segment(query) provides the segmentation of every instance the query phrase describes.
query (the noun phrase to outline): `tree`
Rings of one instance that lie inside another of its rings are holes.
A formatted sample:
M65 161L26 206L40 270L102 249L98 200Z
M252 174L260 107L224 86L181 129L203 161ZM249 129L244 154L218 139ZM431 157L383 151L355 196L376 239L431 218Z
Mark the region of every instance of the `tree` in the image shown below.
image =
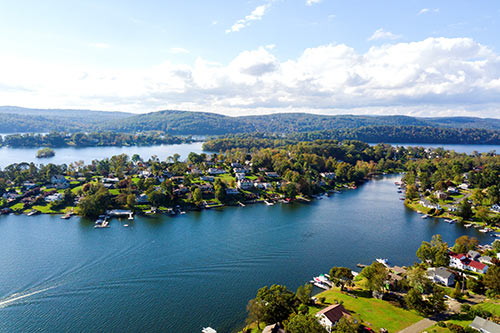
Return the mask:
M344 317L339 320L339 321L332 329L331 333L357 333L359 329L359 325L355 322Z
M488 269L483 279L484 285L491 290L497 295L500 294L500 266L495 265L495 266L491 265Z
M287 184L286 185L284 191L287 198L293 199L296 197L297 193L297 187L295 183L289 183Z
M263 307L262 320L268 324L279 323L287 319L290 315L296 311L299 305L299 302L294 293L288 290L285 286L277 285L273 285L269 288L265 286L257 291L256 301L261 302L266 305Z
M404 298L406 303L406 304L410 309L414 309L420 313L424 313L426 308L426 304L422 296L422 292L416 289L417 288L413 288L408 291Z
M426 284L430 283L429 282L427 271L423 268L419 266L412 268L408 270L407 275L407 279L409 284L412 288L417 290L423 293L425 289Z
M471 218L473 214L471 205L468 201L467 199L463 199L458 205L456 214L466 220L470 219Z
M128 196L127 194L126 203L127 206L130 210L134 210L136 203L136 196L133 194L129 194Z
M343 267L332 267L329 273L330 277L330 280L334 282L337 286L340 286L342 292L344 289L345 285L351 285L354 278L352 272L349 268Z
M446 310L447 309L447 305L445 301L445 293L444 289L438 286L434 286L432 295L429 300L430 306L430 307L435 314L440 313Z
M446 266L449 264L448 247L447 243L443 241L441 235L438 234L433 236L430 243L425 241L424 240L416 253L417 257L423 261L421 262L430 262L433 267L440 266Z
M474 237L470 237L466 235L465 235L456 239L455 243L453 247L453 251L457 253L466 253L470 250L475 250L478 244L479 244L478 239Z
M326 329L320 324L314 316L306 314L298 314L292 316L289 321L285 325L285 329L287 333L327 333Z
M483 206L482 206L478 208L476 214L475 213L475 218L480 221L482 221L486 223L490 223L490 214L489 209Z
M371 265L366 267L362 270L361 275L367 279L367 286L374 294L383 290L385 282L388 278L388 273L386 267L382 264L378 262L373 262Z
M460 299L462 295L461 293L460 286L459 282L457 281L455 285L455 287L450 296L455 299Z
M260 329L260 323L263 319L264 307L265 306L263 302L255 299L251 299L248 303L246 308L248 315L246 319L247 326L248 325L249 325L255 322L256 322L259 329Z
M297 298L304 304L309 304L311 300L312 286L313 285L308 283L303 286L299 286L296 293Z
M200 188L198 186L193 192L193 200L197 206L198 205L199 205L203 199L202 196L202 192Z

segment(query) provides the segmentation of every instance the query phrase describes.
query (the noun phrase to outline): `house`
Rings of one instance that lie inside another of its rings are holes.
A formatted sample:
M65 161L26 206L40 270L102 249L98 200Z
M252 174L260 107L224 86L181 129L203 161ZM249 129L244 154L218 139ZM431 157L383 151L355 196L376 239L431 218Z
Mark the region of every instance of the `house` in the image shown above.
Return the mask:
M325 327L328 332L331 332L333 327L339 322L341 318L345 317L349 318L351 316L349 312L344 308L342 304L334 304L324 309L323 309L316 314L317 319L323 327Z
M477 260L481 255L477 251L469 250L467 254L467 257L473 260Z
M232 188L227 188L226 190L226 194L229 195L235 195L239 194L239 193L238 189Z
M480 263L481 263L489 265L492 265L492 258L489 256L482 256L477 259Z
M335 179L336 175L334 172L325 172L320 174L321 176L322 177L330 180Z
M241 173L245 174L245 173L249 172L249 170L245 168L237 167L239 168L233 168L234 173Z
M264 182L255 182L254 185L254 187L261 189L263 189L268 190L272 188L272 185L270 183Z
M472 322L469 326L483 333L500 333L500 325L488 320L484 319L480 317L476 316Z
M451 186L447 188L447 192L450 194L459 194L459 190L455 187Z
M25 182L23 183L23 187L24 187L28 190L30 190L36 187L36 184L32 182Z
M136 198L136 202L139 204L141 204L148 203L148 199L149 200L147 195L143 193L143 194L138 195Z
M238 162L234 162L230 164L232 168L240 168L243 166Z
M245 173L236 173L235 175L237 180L240 180L245 179L246 175L245 177Z
M448 194L442 191L437 191L436 190L435 195L439 200L444 200L448 199Z
M247 179L240 179L242 180L238 180L237 184L237 188L244 190L249 190L253 188L254 186L253 182L251 180Z
M270 178L277 178L280 176L275 172L265 172L265 175Z
M62 200L62 194L60 193L55 193L50 195L49 195L45 197L45 201L48 202L52 202Z
M105 183L118 183L120 181L119 178L115 177L112 178L108 177L104 177L103 179L102 177L102 182Z
M209 168L207 172L211 175L214 175L223 174L227 172L223 169L217 168Z
M277 323L275 324L274 324L266 326L262 332L263 333L285 333L285 330Z
M457 187L463 190L467 190L469 187L467 184L463 183L461 184Z
M432 268L428 268L427 273L428 278L433 281L433 282L442 284L446 286L453 286L454 284L454 274L449 271L444 267L436 267L438 268L430 267Z
M488 266L478 261L472 259L464 254L458 254L451 252L449 253L450 260L450 266L461 270L469 270L474 272L483 274L487 272Z
M64 189L68 187L69 187L69 183L67 179L62 175L54 175L51 179L51 183L57 188Z
M200 170L196 168L192 168L188 173L188 174L196 176L202 173L201 172Z
M500 213L500 205L496 204L492 205L492 206L490 210L497 213Z
M212 181L214 181L214 177L212 176L201 176L200 179L204 181L214 182Z

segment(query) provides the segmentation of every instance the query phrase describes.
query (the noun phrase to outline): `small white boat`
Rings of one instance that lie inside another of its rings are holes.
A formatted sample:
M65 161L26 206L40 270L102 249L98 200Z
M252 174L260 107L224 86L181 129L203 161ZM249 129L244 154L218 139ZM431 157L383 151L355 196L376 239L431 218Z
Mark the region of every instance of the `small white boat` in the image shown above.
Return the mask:
M316 282L316 281L312 284L315 286L321 289L328 290L331 288L327 285L321 282Z
M218 332L214 329L210 327L206 327L208 328L203 328L202 331L202 333L216 333Z
M122 225L125 227L129 227L129 225L127 224Z
M264 203L269 206L273 206L274 204L275 203L265 200L264 199Z
M425 214L420 218L425 219L427 219L429 216L426 214Z
M469 228L472 227L472 224L465 224L464 226L465 228Z
M487 229L480 229L479 232L484 233L486 233L490 231Z
M384 258L376 258L376 261L384 265L384 266L388 266L388 259Z

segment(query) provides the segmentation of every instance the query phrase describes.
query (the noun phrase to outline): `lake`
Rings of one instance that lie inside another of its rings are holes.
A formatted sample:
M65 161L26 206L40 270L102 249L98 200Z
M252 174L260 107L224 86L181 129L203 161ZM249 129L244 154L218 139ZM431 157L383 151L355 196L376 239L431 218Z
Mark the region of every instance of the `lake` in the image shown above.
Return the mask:
M130 156L134 154L139 154L145 161L155 154L162 161L176 153L180 155L181 159L185 159L190 152L202 153L202 142L195 142L195 143L171 145L142 146L122 147L93 147L75 148L71 147L61 148L55 148L56 155L54 157L39 159L35 157L39 148L20 148L0 147L0 168L3 168L10 164L24 162L33 162L37 164L46 164L50 163L57 164L67 164L81 160L88 164L93 160L108 158L112 156L124 153ZM489 152L492 150L500 151L500 145L440 145L418 144L392 144L404 146L443 147L460 153L464 152L469 154L474 151L483 152ZM204 152L208 154L213 152Z
M393 175L370 181L358 188L305 204L252 205L189 213L175 217L162 216L139 217L126 229L119 220L112 220L110 229L93 229L93 222L79 219L62 220L57 216L42 215L30 217L9 215L0 218L0 331L11 332L42 331L53 332L82 331L91 332L157 331L168 332L201 332L201 327L210 326L221 332L231 332L244 322L246 302L264 285L284 284L293 290L319 273L325 273L333 266L346 266L356 270L356 263L369 263L376 258L388 258L392 264L410 265L417 260L415 253L421 242L439 233L450 243L463 234L477 237L481 243L490 243L492 238L477 231L431 219L423 220L419 215L404 207L394 183L401 176Z

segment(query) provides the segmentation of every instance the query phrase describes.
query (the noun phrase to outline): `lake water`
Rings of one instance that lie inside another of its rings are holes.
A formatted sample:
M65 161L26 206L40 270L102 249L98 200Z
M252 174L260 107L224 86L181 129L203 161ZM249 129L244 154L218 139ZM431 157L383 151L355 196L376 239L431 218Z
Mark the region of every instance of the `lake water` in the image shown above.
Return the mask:
M10 164L24 162L33 162L37 164L41 163L46 164L50 163L57 164L68 164L72 162L83 160L87 164L96 159L98 160L125 153L130 156L134 154L139 154L145 161L155 154L162 161L176 153L181 155L181 159L185 159L190 152L202 153L202 142L193 142L195 143L170 145L141 146L123 147L94 147L76 148L70 147L54 149L56 155L49 158L36 159L36 154L39 148L16 148L4 147L0 148L0 167L3 168Z
M212 326L220 332L230 332L244 323L246 302L255 296L258 288L275 283L284 284L293 290L316 274L327 272L333 266L345 266L356 269L356 263L369 263L377 257L388 258L395 265L410 265L416 260L415 253L421 242L439 233L450 243L463 234L478 237L481 243L491 242L492 238L475 231L431 219L423 220L419 215L404 207L394 183L400 176L388 176L367 182L358 188L305 204L254 205L189 213L175 217L162 216L137 218L127 229L117 220L112 220L110 229L93 229L93 222L73 218L67 221L55 216L0 216L0 332L25 332L29 331L62 332L74 331L97 332L151 331L160 332L200 332L203 326Z
M447 150L454 150L455 152L471 154L475 151L481 153L485 152L486 153L493 151L500 152L500 145L478 145L456 144L419 144L397 143L393 143L390 145L396 146L415 147L438 148L443 148Z

